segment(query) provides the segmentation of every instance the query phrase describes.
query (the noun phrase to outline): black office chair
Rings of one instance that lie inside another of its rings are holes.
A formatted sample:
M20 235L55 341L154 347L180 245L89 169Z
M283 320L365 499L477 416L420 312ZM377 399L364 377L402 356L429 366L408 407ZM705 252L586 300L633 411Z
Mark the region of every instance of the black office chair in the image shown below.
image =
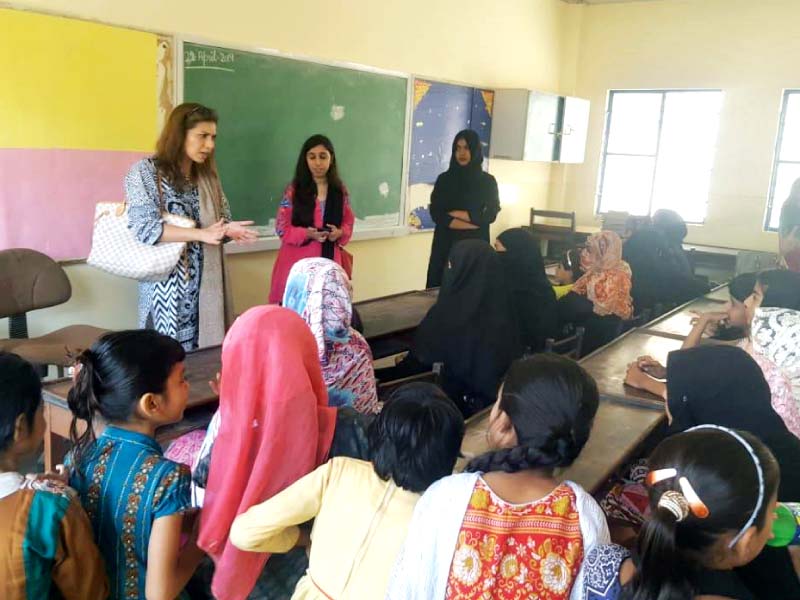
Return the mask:
M577 326L573 335L557 340L550 338L546 339L544 351L548 353L554 353L569 357L575 360L581 359L583 343L585 332L585 328L581 326Z

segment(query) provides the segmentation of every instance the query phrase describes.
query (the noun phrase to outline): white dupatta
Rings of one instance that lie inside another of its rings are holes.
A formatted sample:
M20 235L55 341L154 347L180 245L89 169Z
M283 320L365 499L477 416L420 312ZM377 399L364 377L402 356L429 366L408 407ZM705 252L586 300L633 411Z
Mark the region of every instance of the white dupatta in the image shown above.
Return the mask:
M431 486L417 503L409 527L408 535L395 563L387 589L386 600L444 600L452 561L463 519L476 482L480 473L462 473L443 478ZM584 557L595 545L611 543L605 516L596 501L580 486L570 481L565 481L575 493L584 547ZM584 569L582 565L572 586L570 600L579 600L582 596Z

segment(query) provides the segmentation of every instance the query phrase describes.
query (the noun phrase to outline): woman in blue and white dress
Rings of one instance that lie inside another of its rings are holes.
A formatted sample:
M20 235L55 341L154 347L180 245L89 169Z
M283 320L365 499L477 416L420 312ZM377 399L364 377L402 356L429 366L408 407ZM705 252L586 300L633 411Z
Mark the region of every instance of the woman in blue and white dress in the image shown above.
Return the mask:
M224 257L221 244L226 240L247 241L255 240L256 234L246 227L253 222L231 220L230 208L222 190L214 159L214 152L218 118L215 111L196 103L185 103L175 108L170 115L158 141L155 154L138 162L131 167L124 181L126 199L129 205L129 227L139 241L146 244L161 242L187 242L184 255L167 278L156 282L139 282L139 326L152 328L177 340L187 350L221 343L231 315L232 304L226 296ZM164 223L162 211L190 218L199 225L195 228L183 228Z

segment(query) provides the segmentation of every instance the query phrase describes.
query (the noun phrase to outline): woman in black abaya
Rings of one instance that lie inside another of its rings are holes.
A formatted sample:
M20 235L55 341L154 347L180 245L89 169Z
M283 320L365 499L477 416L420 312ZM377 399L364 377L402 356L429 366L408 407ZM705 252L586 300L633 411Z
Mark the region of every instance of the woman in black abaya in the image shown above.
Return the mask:
M482 170L483 155L479 136L475 131L467 129L460 132L454 138L449 169L438 176L431 195L430 211L435 227L427 276L427 287L439 287L451 248L456 242L467 239L477 239L489 242L489 225L494 222L500 209L497 183L494 177Z

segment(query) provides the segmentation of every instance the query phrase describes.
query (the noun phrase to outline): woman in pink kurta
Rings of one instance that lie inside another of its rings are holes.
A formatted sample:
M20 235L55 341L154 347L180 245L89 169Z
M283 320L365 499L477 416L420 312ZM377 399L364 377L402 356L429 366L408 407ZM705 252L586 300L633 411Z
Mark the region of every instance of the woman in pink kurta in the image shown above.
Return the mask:
M349 241L352 235L355 218L350 205L348 192L338 175L335 153L331 141L323 135L314 135L304 143L297 161L294 180L286 188L277 213L276 232L282 241L277 259L273 268L269 298L269 303L280 303L289 273L294 263L304 258L321 257L328 258L342 265L342 249Z

